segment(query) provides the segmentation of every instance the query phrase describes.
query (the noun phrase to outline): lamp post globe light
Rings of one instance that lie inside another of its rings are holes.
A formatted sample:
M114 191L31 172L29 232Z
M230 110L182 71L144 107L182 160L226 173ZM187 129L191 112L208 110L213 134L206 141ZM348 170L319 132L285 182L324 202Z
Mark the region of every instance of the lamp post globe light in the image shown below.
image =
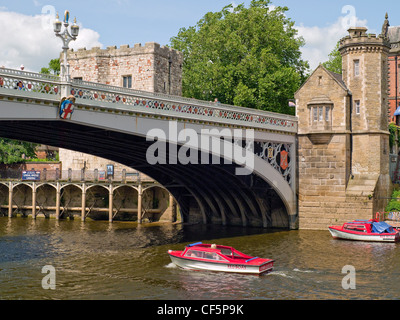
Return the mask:
M67 59L67 52L69 48L69 44L72 40L76 40L79 33L79 27L76 23L76 18L74 19L74 23L71 27L71 32L68 31L69 21L69 12L70 11L66 10L64 16L64 20L63 22L64 26L64 30L65 31L61 32L62 27L62 23L59 19L58 12L54 24L54 31L57 37L61 38L63 42L63 62L60 64L61 68L60 72L60 76L63 81L70 81L69 65Z

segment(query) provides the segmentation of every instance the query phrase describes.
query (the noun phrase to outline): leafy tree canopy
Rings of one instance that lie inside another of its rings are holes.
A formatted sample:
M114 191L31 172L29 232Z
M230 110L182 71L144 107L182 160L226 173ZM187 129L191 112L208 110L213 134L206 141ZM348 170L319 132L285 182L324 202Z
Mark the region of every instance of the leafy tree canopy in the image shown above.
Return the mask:
M325 62L322 64L327 70L340 74L342 74L342 57L339 51L339 43L338 41L335 47L331 52L329 55L329 60Z
M36 144L20 141L10 139L0 138L0 163L8 164L24 162L26 158L36 157L35 150Z
M171 38L171 46L184 54L182 86L183 84L183 96L212 101L217 98L219 102L283 113L291 113L295 111L288 107L288 100L293 98L294 93L305 79L305 74L308 70L308 63L302 60L300 49L304 44L304 40L297 35L297 31L294 27L294 22L285 16L288 7L272 7L270 0L253 0L248 9L242 4L235 7L231 5L226 6L219 12L209 12L194 26L187 28L181 28L177 36Z
M57 59L53 59L49 61L48 67L42 67L40 73L46 74L50 74L59 75L60 73L60 60L58 57Z

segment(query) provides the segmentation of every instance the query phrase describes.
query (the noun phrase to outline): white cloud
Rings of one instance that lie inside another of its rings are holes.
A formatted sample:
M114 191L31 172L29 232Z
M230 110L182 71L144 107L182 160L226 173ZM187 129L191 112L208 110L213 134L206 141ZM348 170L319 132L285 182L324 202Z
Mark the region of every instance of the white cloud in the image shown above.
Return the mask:
M25 67L25 70L39 72L42 67L47 67L50 60L59 57L62 49L62 41L55 36L52 24L54 16L46 14L31 16L21 14L13 12L0 11L0 30L2 30L0 34L0 66L4 66L7 68L18 68L22 63ZM96 32L92 30L81 27L77 40L70 43L70 47L75 49L83 47L90 48L96 46L103 47L99 40L100 35Z
M298 31L298 34L304 38L306 45L301 48L303 59L309 61L311 72L320 64L328 60L329 53L335 48L336 44L340 39L348 34L347 30L348 30L350 26L349 21L357 26L367 26L367 20L360 20L354 16L350 21L348 17L342 16L333 23L324 27L316 27L318 26L309 27L302 24L295 26ZM374 33L371 29L369 32Z

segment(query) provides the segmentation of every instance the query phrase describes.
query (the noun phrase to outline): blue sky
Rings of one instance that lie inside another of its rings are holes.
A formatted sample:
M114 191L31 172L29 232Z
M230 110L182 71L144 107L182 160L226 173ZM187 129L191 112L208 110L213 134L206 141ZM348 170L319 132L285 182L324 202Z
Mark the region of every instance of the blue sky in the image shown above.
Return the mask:
M69 10L72 18L76 16L81 31L77 41L70 43L74 49L82 47L89 49L94 46L105 48L109 46L128 44L132 46L136 43L157 42L163 45L169 44L170 38L176 35L181 27L194 26L208 11L219 11L226 5L244 3L247 8L251 0L132 0L90 0L82 1L72 0L68 1L62 0L0 0L0 66L15 68L23 64L26 70L39 71L42 66L46 66L49 60L58 56L61 49L61 41L55 37L51 27L51 20L57 11L62 17L65 10ZM400 1L396 0L385 1L353 0L344 1L310 0L274 0L270 3L275 6L287 6L290 10L285 14L293 20L301 35L306 39L306 45L302 50L304 59L309 60L312 70L321 62L326 61L328 54L342 36L346 35L346 30L351 23L361 26L367 26L370 32L379 34L386 12L388 12L391 26L400 25L400 18L396 17L400 9Z

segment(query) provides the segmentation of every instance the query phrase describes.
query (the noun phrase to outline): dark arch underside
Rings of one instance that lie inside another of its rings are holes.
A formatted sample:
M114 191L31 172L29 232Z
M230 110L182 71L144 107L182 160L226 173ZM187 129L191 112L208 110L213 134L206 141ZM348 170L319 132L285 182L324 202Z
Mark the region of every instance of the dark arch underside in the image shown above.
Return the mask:
M0 137L28 141L73 150L94 155L114 161L138 170L151 177L166 187L179 204L182 217L184 222L222 223L230 225L255 226L289 228L289 218L282 200L266 181L253 174L245 176L235 175L236 164L227 165L221 160L220 164L162 164L150 165L146 159L146 151L154 142L148 141L143 137L75 124L67 121L0 121Z

